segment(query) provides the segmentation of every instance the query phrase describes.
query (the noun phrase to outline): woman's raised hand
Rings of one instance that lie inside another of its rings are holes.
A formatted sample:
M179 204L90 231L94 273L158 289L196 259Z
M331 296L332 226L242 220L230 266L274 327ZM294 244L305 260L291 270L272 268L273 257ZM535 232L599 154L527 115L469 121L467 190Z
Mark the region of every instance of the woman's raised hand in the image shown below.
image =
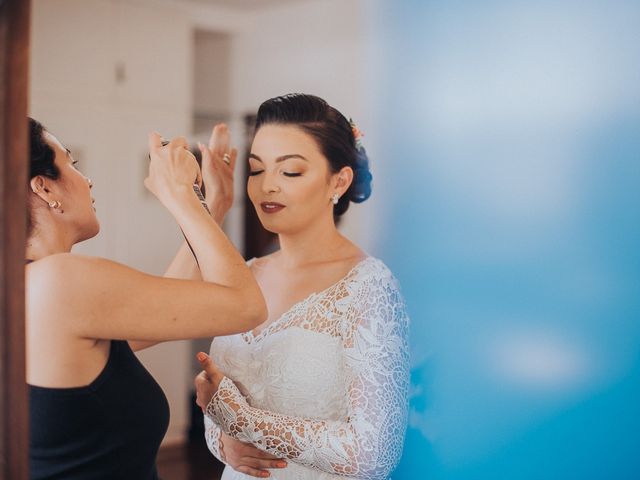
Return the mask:
M205 189L206 201L215 219L220 223L232 205L234 197L234 172L237 156L237 150L230 147L230 136L226 124L218 124L213 128L208 145L198 144L202 155L202 172Z
M158 133L150 133L148 141L150 155L149 173L144 182L145 187L163 202L171 201L173 194L186 188L192 191L193 183L201 184L201 173L194 155L188 151L188 145L185 137L177 137L171 140L166 146L162 146L162 139Z

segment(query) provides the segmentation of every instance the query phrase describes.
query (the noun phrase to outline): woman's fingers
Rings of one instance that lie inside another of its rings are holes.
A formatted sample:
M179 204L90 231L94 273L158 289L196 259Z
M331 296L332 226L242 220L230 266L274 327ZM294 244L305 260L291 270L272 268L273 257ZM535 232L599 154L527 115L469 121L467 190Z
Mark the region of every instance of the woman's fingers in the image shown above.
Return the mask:
M216 154L221 156L228 150L229 140L229 134L227 126L224 124L219 124L214 126L209 142L209 148Z
M156 132L150 132L148 136L148 141L149 151L151 151L156 149L162 147L162 137Z
M206 171L210 169L212 161L212 158L211 153L208 147L201 143L198 143L199 150L201 151L202 157L202 169Z
M179 137L174 137L169 143L170 148L171 147L178 148L183 148L188 149L188 143L186 138L182 136L177 136Z
M238 152L236 148L234 148L231 150L230 157L230 162L229 166L232 172L236 171L235 170L235 168L237 157Z

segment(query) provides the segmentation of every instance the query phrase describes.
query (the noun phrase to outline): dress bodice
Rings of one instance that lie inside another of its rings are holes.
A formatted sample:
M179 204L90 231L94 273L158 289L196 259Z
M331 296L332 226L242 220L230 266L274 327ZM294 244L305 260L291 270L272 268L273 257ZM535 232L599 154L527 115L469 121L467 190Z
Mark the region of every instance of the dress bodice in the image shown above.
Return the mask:
M267 451L273 436L301 432L299 438L276 454L290 458L289 467L281 471L271 470L272 477L280 479L335 478L340 475L361 473L365 478L384 478L399 459L406 420L406 392L408 381L407 317L396 280L384 264L373 257L367 257L334 285L299 302L257 334L249 333L214 338L211 348L211 357L227 377L207 409L210 414L206 421L209 432L216 424L237 422L237 413L213 408L225 398L245 404L245 420L260 422L269 417L273 423L270 432L250 433L251 439L235 436L243 441L251 441ZM227 467L223 478L249 478Z

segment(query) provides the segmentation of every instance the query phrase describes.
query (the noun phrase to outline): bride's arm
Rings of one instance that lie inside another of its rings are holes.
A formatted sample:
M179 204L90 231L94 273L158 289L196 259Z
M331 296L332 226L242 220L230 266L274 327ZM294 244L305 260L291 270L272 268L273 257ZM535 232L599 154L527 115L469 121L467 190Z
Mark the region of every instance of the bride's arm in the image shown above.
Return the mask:
M243 442L250 443L267 452L325 471L342 475L379 479L386 478L396 466L401 454L407 414L408 362L407 331L408 321L401 296L391 275L374 275L365 281L358 291L348 314L352 329L343 335L347 365L352 379L347 390L349 409L346 421L332 421L278 414L250 406L232 381L224 376L205 412L229 435Z
M205 438L208 448L213 455L222 463L227 464L227 463L223 457L221 449L221 436L222 432L219 426L214 422L209 417L205 415L204 418L205 434Z
M239 472L252 476L261 477L268 476L268 469L286 468L287 463L278 457L269 454L261 450L250 444L241 442L228 436L223 439L224 435L221 428L208 416L204 414L205 441L210 452L221 462Z

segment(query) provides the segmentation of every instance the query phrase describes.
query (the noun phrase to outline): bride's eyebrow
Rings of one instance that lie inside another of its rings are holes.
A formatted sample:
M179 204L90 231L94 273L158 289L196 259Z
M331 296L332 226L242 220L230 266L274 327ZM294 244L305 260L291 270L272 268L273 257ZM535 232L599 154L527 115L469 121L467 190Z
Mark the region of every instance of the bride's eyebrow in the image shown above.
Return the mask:
M308 161L304 156L297 154L288 154L290 155L285 155L281 156L276 159L276 163L284 161L292 158L296 158L301 159L308 162Z
M296 158L301 159L308 162L309 160L303 156L299 154L290 154L286 155L280 156L276 158L276 163L282 162L289 159ZM250 153L248 157L264 163L262 159L257 155L253 153Z

